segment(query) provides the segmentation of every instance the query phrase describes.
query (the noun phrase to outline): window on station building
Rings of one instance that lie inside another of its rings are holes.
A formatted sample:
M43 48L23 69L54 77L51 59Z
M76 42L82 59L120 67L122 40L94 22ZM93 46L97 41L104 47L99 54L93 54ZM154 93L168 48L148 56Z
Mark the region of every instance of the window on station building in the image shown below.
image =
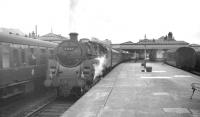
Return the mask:
M2 68L9 68L10 66L10 57L9 48L7 47L3 47L2 50Z

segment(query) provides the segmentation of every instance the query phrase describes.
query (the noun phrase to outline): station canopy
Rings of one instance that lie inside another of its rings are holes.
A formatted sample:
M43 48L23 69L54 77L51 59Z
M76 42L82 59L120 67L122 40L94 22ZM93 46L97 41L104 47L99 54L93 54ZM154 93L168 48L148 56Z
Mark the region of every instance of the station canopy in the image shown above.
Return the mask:
M134 50L143 49L171 49L181 47L187 46L190 44L184 41L168 40L155 40L143 39L145 40L140 40L140 41L136 43L132 43L131 41L120 44L113 44L112 47L117 49L117 48L129 50L133 50L134 48Z

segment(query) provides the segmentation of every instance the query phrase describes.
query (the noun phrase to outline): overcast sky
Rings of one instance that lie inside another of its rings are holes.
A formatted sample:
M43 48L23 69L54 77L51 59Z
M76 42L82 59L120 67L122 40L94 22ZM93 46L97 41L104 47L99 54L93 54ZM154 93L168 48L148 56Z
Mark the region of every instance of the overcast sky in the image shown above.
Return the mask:
M165 35L170 31L172 32L176 40L183 40L187 42L192 43L200 44L200 17L199 13L200 9L200 4L199 0L0 0L1 5L0 10L0 27L13 28L17 28L26 33L33 31L36 24L38 27L38 32L41 36L50 32L51 32L51 26L53 29L53 33L60 34L64 36L68 36L69 32L77 32L81 35L78 37L96 37L100 39L105 39L107 38L112 40L112 43L120 43L128 41L136 42L140 39L144 38L145 33L149 39L158 38L161 36Z

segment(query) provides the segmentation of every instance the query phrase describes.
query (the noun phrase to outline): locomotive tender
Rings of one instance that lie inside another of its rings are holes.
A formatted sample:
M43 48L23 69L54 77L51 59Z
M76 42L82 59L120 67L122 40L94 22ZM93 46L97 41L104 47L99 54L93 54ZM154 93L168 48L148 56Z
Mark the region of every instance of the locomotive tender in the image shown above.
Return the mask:
M4 100L12 98L14 96L33 93L38 93L47 89L44 85L44 81L47 73L47 65L49 57L52 57L54 53L53 51L57 44L49 42L42 41L35 39L27 38L19 35L11 34L0 33L0 100Z
M58 95L60 96L64 96L75 95L79 97L81 95L85 92L89 90L96 82L100 80L100 76L111 69L113 67L121 62L128 60L131 58L130 54L126 52L122 51L113 50L111 46L111 42L107 40L103 41L99 41L98 39L94 39L90 41L89 39L80 39L78 42L78 33L70 33L70 39L62 42L57 46L56 51L56 58L57 64L54 64L50 65L50 69L49 76L46 80L46 86L49 87L54 86L52 87L57 87Z

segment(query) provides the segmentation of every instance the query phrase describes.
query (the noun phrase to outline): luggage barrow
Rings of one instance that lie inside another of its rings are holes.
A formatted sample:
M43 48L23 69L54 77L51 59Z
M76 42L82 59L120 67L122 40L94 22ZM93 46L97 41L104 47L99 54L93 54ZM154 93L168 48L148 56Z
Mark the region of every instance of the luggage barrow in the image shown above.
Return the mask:
M194 93L196 90L200 92L200 83L192 83L191 86L193 91L191 96L190 99L192 99L192 97L194 94Z

